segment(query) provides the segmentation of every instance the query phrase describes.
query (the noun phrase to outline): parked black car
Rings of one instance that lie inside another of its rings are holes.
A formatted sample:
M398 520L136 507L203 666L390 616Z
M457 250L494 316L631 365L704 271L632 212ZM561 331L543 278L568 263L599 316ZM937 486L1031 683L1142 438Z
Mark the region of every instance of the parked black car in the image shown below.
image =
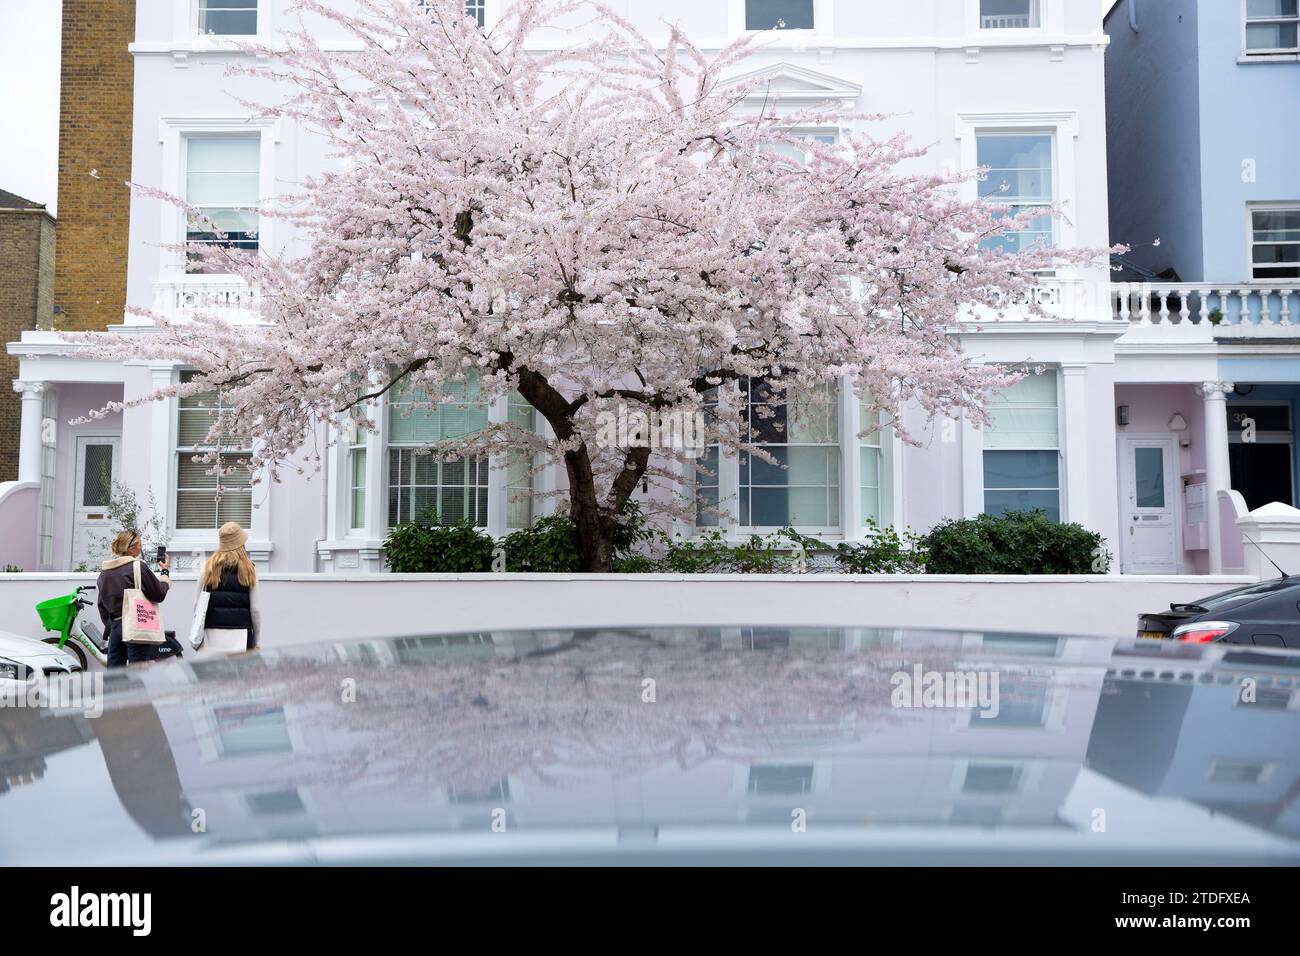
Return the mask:
M1300 865L1300 677L1300 653L1288 650L1081 636L773 625L452 633L273 648L226 658L197 656L126 669L104 679L94 720L74 710L0 706L0 864L15 865L607 865L1182 866ZM926 681L967 675L974 690L941 700L917 697ZM66 795L92 795L97 812L70 818ZM1097 807L1104 807L1109 826L1097 831ZM1258 694L1242 698L1247 677Z
M1190 643L1223 643L1275 647L1300 648L1300 577L1287 576L1233 589L1189 603L1170 604L1170 611L1140 614L1138 621L1139 638L1172 639Z

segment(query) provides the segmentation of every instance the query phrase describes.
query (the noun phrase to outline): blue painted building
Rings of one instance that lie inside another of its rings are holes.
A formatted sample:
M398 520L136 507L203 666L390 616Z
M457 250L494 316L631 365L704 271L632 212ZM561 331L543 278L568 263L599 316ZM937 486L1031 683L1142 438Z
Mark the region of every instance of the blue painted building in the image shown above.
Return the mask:
M1232 283L1300 279L1300 63L1297 0L1119 0L1104 23L1110 42L1106 61L1111 238L1134 246L1126 260L1152 274L1185 282Z
M1219 492L1236 491L1250 510L1274 501L1300 505L1300 463L1294 422L1300 409L1300 11L1297 0L1119 0L1105 19L1109 216L1111 241L1131 245L1111 290L1117 316L1131 322L1131 331L1116 342L1119 457L1141 470L1136 455L1171 431L1179 449L1181 531L1176 534L1183 565L1212 570L1239 565L1241 543L1229 534L1234 511ZM1141 508L1121 500L1121 514L1138 525L1147 519Z

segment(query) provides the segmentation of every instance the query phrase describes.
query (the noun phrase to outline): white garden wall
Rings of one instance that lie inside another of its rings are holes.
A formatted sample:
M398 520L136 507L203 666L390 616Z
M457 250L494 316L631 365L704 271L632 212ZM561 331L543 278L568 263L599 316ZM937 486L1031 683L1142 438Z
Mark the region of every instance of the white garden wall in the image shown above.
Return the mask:
M330 576L267 574L260 588L266 646L279 646L325 640L453 631L616 625L837 625L1049 632L1118 636L1132 635L1138 612L1157 610L1250 582L1255 578L1227 576L1112 576L718 575L535 575L531 574ZM41 637L34 603L94 581L94 575L28 574L0 575L0 630ZM185 635L189 626L196 579L179 575L163 608L166 625Z

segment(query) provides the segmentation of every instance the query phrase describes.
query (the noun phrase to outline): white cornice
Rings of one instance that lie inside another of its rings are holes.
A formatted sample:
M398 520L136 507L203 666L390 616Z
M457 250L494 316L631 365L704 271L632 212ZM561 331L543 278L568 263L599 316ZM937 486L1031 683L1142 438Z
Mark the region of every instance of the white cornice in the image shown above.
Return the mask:
M965 51L973 47L983 51L1006 50L1041 50L1047 52L1068 49L1103 49L1110 41L1105 34L1016 37L997 37L983 34L939 38L916 36L889 38L869 36L849 36L833 37L814 35L765 42L755 48L756 53L806 53L824 50L900 51ZM139 41L129 44L128 51L137 56L160 55L183 55L250 56L229 42L196 39L192 41ZM736 38L709 37L697 41L697 46L705 53L720 51ZM320 48L327 52L359 52L365 48L359 43L324 41ZM535 52L547 52L565 48L557 44L528 44L525 49ZM277 52L284 49L284 43L270 42L266 46Z

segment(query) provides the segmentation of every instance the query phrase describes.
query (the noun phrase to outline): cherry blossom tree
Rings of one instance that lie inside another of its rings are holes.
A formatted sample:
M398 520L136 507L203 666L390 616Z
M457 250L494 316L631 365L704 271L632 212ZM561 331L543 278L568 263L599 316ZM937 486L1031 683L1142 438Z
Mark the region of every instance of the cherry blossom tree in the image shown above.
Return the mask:
M372 409L398 388L433 401L470 380L483 404L517 391L550 427L543 435L504 422L436 446L438 456L523 454L564 464L567 500L589 571L608 571L622 508L644 481L683 491L695 466L680 449L649 447L635 435L613 442L600 424L619 411L694 417L707 407L706 440L724 449L768 456L743 426L739 388L756 381L780 399L817 403L843 379L908 439L899 410L910 403L932 416L963 413L986 423L985 400L1015 376L966 359L950 331L963 316L1037 310L1026 292L1038 271L1087 262L1095 253L1037 248L1015 251L1002 239L1029 223L1004 205L962 200L959 185L973 175L915 171L924 152L899 135L877 140L864 131L836 143L805 142L797 130L829 126L868 129L874 117L787 109L773 93L761 109L743 106L754 85L736 84L751 38L707 54L673 26L657 45L614 12L587 0L518 0L489 32L466 17L462 0L357 0L352 13L320 0L296 0L297 11L342 28L359 52L329 52L301 25L233 71L272 77L286 89L280 102L246 105L325 137L333 166L259 211L301 229L311 242L305 254L250 253L218 244L186 250L195 267L233 272L257 290L263 323L238 324L207 314L178 320L154 315L157 335L92 337L94 355L179 359L197 371L192 381L148 396L155 400L220 388L226 410L213 432L255 435L254 469L269 464L274 475L323 429L374 428ZM142 192L184 206L180 199L146 187ZM688 487L675 506L694 511Z

